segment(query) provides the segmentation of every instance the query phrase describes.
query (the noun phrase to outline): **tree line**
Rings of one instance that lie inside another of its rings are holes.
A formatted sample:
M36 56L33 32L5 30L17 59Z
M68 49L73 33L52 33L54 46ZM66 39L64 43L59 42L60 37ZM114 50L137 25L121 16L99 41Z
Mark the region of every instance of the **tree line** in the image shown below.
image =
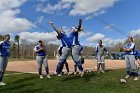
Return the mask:
M20 40L20 36L18 35L17 34L14 38L14 41L12 41L11 46L11 56L9 57L13 58L17 58L30 59L35 59L35 53L32 51L34 51L34 47L38 44L37 43L33 43L29 42L26 40ZM46 44L47 54L48 58L50 59L54 59L58 48L59 46L60 45L50 44L46 43L45 46ZM109 53L114 52L123 52L123 48L126 41L124 42L125 43L121 42L114 44L110 44L113 46L108 47L108 46L106 47ZM84 47L83 51L83 55L85 58L89 58L89 59L94 57L95 55L95 47L83 46ZM136 46L137 49L140 50L140 38L136 37L134 37L134 42ZM0 35L0 41L3 40L2 35Z

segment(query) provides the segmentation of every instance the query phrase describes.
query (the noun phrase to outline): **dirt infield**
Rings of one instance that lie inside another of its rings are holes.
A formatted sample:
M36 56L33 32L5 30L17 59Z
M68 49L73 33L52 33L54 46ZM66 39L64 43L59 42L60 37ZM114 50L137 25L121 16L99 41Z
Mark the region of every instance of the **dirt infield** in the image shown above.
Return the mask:
M36 61L34 60L32 61L21 61L9 62L7 67L7 71L14 71L18 72L31 73L37 73L38 69L36 68L38 67ZM125 61L123 60L106 60L106 69L116 69L125 68ZM85 60L84 66L83 64L84 69L87 69L94 70L95 72L96 68L96 60ZM57 62L55 61L57 60L48 60L49 68L51 74L55 72ZM74 67L74 62L71 60L66 61L68 62L71 73L72 72ZM65 72L65 68L64 66L64 70Z

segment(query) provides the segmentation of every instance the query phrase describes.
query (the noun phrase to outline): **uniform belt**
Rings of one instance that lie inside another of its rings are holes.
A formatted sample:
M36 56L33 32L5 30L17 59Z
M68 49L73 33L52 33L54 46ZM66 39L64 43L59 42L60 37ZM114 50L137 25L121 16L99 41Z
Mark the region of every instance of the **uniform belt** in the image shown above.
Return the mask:
M135 55L133 54L125 54L128 55Z
M68 46L64 46L62 47L71 48Z
M77 45L71 45L74 46L79 46Z

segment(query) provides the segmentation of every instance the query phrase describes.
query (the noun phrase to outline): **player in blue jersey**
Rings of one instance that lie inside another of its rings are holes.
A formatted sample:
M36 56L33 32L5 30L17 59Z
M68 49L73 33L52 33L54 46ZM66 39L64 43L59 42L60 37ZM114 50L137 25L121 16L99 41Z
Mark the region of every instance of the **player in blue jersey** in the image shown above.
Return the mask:
M81 72L81 76L83 76L84 71L83 73L83 68L81 63L79 59L79 56L77 56L77 47L76 49L76 53L75 50L73 52L73 46L75 45L72 44L74 40L74 38L76 34L76 32L79 30L73 29L72 30L72 31L68 36L64 33L59 30L57 30L52 21L49 21L49 25L50 23L51 25L55 31L56 31L58 35L60 40L61 40L63 47L62 51L62 55L60 59L60 63L59 61L57 68L57 72L58 76L59 76L63 68L63 63L64 65L65 61L70 54L72 50L72 56L75 63L76 61L76 65L77 64L79 68L82 73ZM78 52L79 54L79 49Z
M66 33L59 30L57 30L52 21L49 21L49 25L50 23L51 25L55 31L56 31L58 36L57 36L59 40L61 40L62 45L61 43L62 47L63 45L62 54L60 60L60 61L57 65L56 71L58 76L61 76L61 71L62 73L63 66L66 61L65 61L70 54L71 52L71 46L73 45L71 45L67 36Z
M60 62L60 58L62 54L62 50L63 46L61 45L60 45L57 51L57 55L56 56L58 64ZM65 59L66 62L64 64L66 68L68 76L69 75L70 75L69 71L69 67L67 61Z
M46 53L46 49L45 45L44 45L42 40L39 40L38 43L39 43L36 47L35 45L34 51L36 54L36 58L38 65L38 71L41 79L43 79L44 78L42 74L42 64L44 64L45 70L48 78L51 78L49 74L48 59L47 61Z
M80 46L79 41L79 32L83 31L82 30L82 25L81 27L82 23L82 19L79 19L78 27L73 27L71 28L72 32L70 37L69 38L70 41L72 45L72 57L74 61L78 67L80 72L80 74L81 78L84 74L84 72L81 61L81 56L79 52L80 51L79 44Z
M136 59L135 63L137 67L138 70L140 66L140 61L139 63L140 59L140 53L136 48L134 51L135 59Z
M107 51L105 47L104 46L103 44L102 46L102 40L99 40L98 44L99 43L98 47L97 45L95 49L97 49L94 51L96 51L97 65L97 72L100 73L100 72L105 73L105 59L104 61L105 57ZM100 68L101 66L101 70Z
M138 73L135 62L134 49L135 51L135 43L133 43L133 37L128 37L128 39L126 40L128 40L126 45L124 47L125 54L126 68L127 74L125 78L129 78L131 74L130 69L133 69L135 76L134 80L138 80L139 78L138 77Z
M79 45L79 56L80 54L79 59L82 59L82 56L83 46ZM74 64L74 74L78 73L77 72L77 66L78 65Z
M4 36L4 40L2 41L0 41L0 86L6 85L3 81L4 72L5 72L8 62L8 58L10 51L10 44L9 39L10 41L10 35L4 35L3 38Z

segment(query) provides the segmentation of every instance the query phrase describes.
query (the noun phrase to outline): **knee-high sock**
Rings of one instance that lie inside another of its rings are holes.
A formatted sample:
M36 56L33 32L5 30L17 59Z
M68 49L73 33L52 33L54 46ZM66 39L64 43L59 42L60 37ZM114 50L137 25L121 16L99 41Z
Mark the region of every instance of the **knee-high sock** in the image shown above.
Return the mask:
M42 75L42 69L40 68L38 68L39 75Z
M61 61L63 62L59 62L57 66L57 74L60 74L62 71L64 64L65 61Z
M77 72L77 65L75 63L74 68L74 72Z
M0 70L0 82L4 81L3 80L3 78L4 72L1 72Z
M131 75L130 69L126 69L127 75Z
M139 75L137 69L134 70L135 76L136 77L140 76Z
M45 69L47 76L49 73L49 68L47 66Z
M78 65L79 70L83 72L83 68L81 62L79 61L77 62L76 63L77 67Z
M101 63L97 63L97 71L100 71L100 67Z
M66 68L67 72L69 72L69 68L68 63L65 63Z
M104 71L105 69L105 63L101 63L102 70Z

